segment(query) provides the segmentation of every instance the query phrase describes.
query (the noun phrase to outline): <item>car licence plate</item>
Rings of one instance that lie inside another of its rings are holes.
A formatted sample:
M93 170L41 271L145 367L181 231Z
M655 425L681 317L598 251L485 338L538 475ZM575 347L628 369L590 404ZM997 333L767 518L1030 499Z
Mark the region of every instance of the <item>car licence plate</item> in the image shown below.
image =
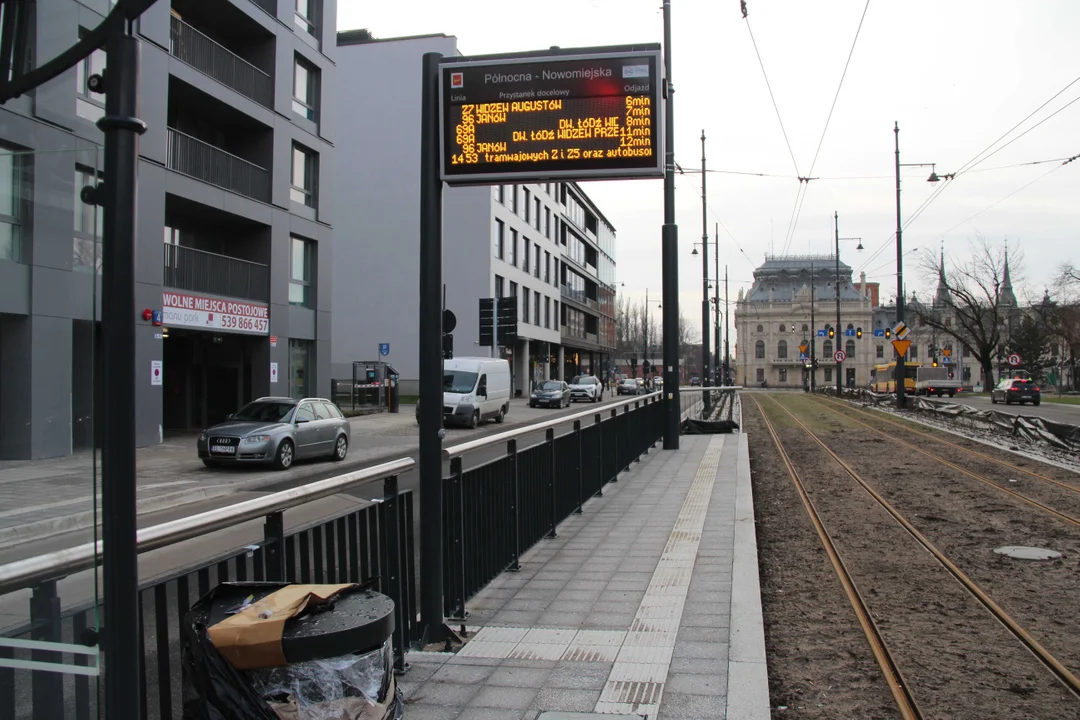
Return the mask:
M212 445L210 448L211 453L230 454L236 454L236 449L234 446L224 445Z

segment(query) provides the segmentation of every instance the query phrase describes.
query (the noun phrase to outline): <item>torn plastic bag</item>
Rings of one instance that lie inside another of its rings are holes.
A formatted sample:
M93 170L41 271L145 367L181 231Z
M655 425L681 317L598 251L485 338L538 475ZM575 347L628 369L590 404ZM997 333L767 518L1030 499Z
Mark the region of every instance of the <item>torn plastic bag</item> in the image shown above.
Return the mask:
M403 716L404 701L392 673L392 650L389 642L368 653L346 655L328 659L306 661L280 667L260 670L236 670L209 640L207 628L216 593L221 589L234 590L240 583L222 585L197 602L185 616L181 628L182 699L184 720L400 720ZM245 583L250 588L268 588L268 583Z

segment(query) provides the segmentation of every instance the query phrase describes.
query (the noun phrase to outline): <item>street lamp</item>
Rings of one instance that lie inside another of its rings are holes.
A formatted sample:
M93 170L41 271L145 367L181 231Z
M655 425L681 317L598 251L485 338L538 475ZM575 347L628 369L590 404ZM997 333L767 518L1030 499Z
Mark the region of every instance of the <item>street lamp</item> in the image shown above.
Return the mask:
M950 180L955 177L955 173L946 173L939 176L936 172L936 165L932 163L915 163L901 164L900 159L898 122L894 122L895 152L896 231L897 287L897 310L896 319L898 324L904 321L903 264L902 237L900 167L931 167L932 171L926 182L935 183L943 179ZM905 381L906 373L904 356L898 353L896 363L894 379L897 390L897 409L903 409L906 404L906 386Z
M835 249L835 286L836 308L836 333L841 333L841 309L840 286L839 253L839 244L840 240L851 241L858 241L857 252L864 249L860 238L840 238L838 228L838 212L834 211ZM837 379L836 377L837 397L841 397L842 387L842 362L837 359L836 364ZM838 337L834 357L838 356L840 349L840 341Z

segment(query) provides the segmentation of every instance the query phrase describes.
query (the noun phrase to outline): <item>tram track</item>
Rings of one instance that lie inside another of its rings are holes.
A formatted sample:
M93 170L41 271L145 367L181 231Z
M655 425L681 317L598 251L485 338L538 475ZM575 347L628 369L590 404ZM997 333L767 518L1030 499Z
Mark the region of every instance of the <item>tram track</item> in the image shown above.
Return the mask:
M779 400L769 396L769 405L780 409L831 461L835 463L871 497L875 504L883 510L943 568L970 597L1015 638L1069 694L1073 700L1080 699L1080 681L1065 664L1052 654L1027 630L921 532L852 466L837 454L807 425ZM755 403L794 483L831 561L835 555L834 567L847 593L849 586L855 595L849 594L849 599L865 632L902 716L906 717L923 717L916 701L879 631L873 632L878 627L871 621L864 621L861 613L868 613L865 601L859 593L855 581L847 570L798 472L791 460L792 454L760 401L755 395L748 395ZM807 456L804 450L797 458L801 461ZM889 661L883 661L879 653L888 655ZM904 691L899 695L893 684ZM848 417L845 413L835 412L842 417Z

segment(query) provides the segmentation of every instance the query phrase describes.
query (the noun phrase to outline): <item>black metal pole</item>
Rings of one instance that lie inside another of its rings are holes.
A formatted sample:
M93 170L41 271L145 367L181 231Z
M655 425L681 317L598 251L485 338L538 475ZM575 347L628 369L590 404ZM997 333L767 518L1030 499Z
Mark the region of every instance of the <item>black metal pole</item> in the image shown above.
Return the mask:
M904 321L903 271L902 248L901 206L899 134L898 122L894 122L895 148L895 181L896 203L896 248L897 270L897 290L896 319L898 324ZM905 379L906 373L904 356L897 354L894 379L897 395L896 406L899 410L904 408L906 404L906 394Z
M422 68L422 94L420 196L419 340L420 402L419 415L420 559L421 619L423 646L445 640L442 594L443 583L442 460L442 323L441 300L442 278L442 183L439 175L438 92L439 53L424 53Z
M711 385L709 368L710 364L709 323L710 316L708 290L709 286L708 267L707 203L706 176L705 134L703 129L701 136L702 154L702 169L701 176L702 198L702 285L703 290L702 307L701 351L702 367L702 386L707 387ZM703 392L703 409L704 415L707 419L711 412L711 398L709 392Z
M111 718L138 718L140 711L141 663L136 530L135 382L140 375L135 368L135 233L136 224L138 136L147 130L145 123L138 119L139 43L126 29L107 40L108 65L105 75L106 102L105 115L97 124L104 134L104 238L102 274L102 320L103 360L102 392L104 407L102 434L103 646L106 660L105 705Z
M724 367L721 360L720 309L719 308L719 255L718 232L718 223L714 223L714 246L715 250L714 261L714 297L713 301L715 305L713 369L717 377L717 385L726 385Z
M663 371L665 398L667 406L663 448L667 450L678 450L680 446L679 430L681 417L679 363L679 318L678 275L678 229L675 216L674 167L674 128L671 35L671 13L670 0L663 0L664 35L665 93L665 166L664 189L664 224L662 230L662 266L663 288L662 294L663 312L662 320L663 334Z
M730 373L730 342L729 319L728 292L728 270L725 264L725 306L724 317L725 327L724 332L725 356L724 365L725 373Z
M810 354L810 362L811 366L809 384L811 393L815 391L816 383L816 331L815 308L815 269L812 261L811 264L811 285L810 289L811 313Z
M835 247L835 261L836 265L835 270L836 320L836 329L835 333L836 341L836 345L834 349L834 355L840 351L842 341L840 287L839 254L838 212L834 211ZM841 380L842 363L837 359L836 366L836 389L837 397L841 396L842 387Z

